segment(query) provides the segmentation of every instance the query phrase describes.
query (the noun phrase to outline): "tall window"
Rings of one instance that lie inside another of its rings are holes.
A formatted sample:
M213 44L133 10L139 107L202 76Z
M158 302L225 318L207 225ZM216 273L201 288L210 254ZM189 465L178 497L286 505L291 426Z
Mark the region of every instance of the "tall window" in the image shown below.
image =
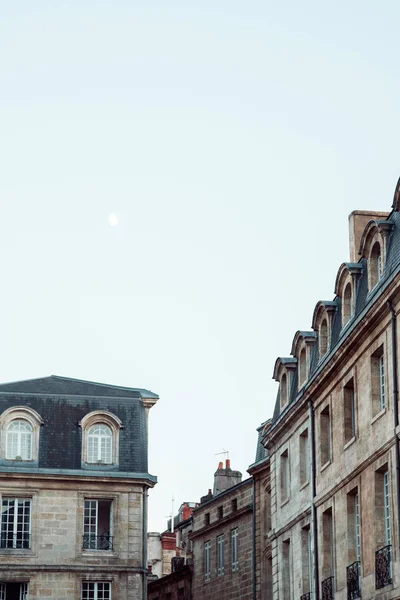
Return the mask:
M108 500L100 500L88 499L84 501L84 521L83 544L83 549L88 550L113 550L113 538L111 529L112 519L112 501Z
M283 585L283 600L292 600L293 596L292 563L291 548L290 539L283 541L282 546L283 571L282 575Z
M345 288L343 296L342 315L342 326L346 325L352 317L352 288L350 283L348 283Z
M205 542L204 547L204 577L205 581L209 581L211 577L211 543L209 540Z
M305 348L302 348L299 359L299 387L300 387L305 383L307 375L307 371L306 350Z
M345 444L355 437L356 433L355 422L355 399L354 382L352 378L344 388L344 395L343 399L344 403L344 440Z
M389 482L389 478L388 471L385 471L383 475L384 493L384 505L385 527L385 539L386 545L391 545L391 530L390 507L390 503Z
M223 575L224 573L224 535L222 534L217 537L217 572L218 576Z
M287 404L288 400L288 392L287 379L287 375L284 373L282 376L280 386L280 402L281 410Z
M7 498L3 497L2 504L1 529L0 548L14 548L23 549L30 548L31 520L31 500L24 498Z
M320 438L321 460L321 466L325 465L325 464L331 460L331 423L329 406L326 406L321 413L320 418Z
M107 425L99 423L92 426L88 431L88 462L93 463L102 462L100 463L111 464L112 462L112 431Z
M371 380L372 402L373 417L386 407L386 393L385 372L384 349L383 344L371 357Z
M311 532L309 526L302 529L301 535L302 539L302 581L303 595L311 591L312 571L311 548Z
M334 573L334 547L333 526L332 509L328 508L322 515L323 521L323 574L324 578L332 577Z
M300 434L300 484L302 485L309 481L309 457L310 459L309 450L309 445L308 428Z
M327 321L328 320L324 319L323 320L320 327L319 334L319 357L321 358L327 353L328 347L328 326Z
M361 549L360 526L360 520L359 497L358 488L356 488L347 495L347 534L348 556L348 562L353 563L361 560Z
M369 261L370 285L370 290L377 284L380 279L382 274L382 270L381 251L379 242L376 242L373 247L371 253Z
M82 582L82 589L81 600L111 600L111 582Z
M33 429L30 423L24 420L12 420L8 426L6 437L6 458L12 460L16 459L18 457L23 460L32 460L32 445Z
M286 449L282 454L280 460L281 487L281 502L285 501L289 496L290 483L289 474L289 463L288 450Z
M376 550L392 544L391 543L392 539L391 526L390 495L390 485L388 468L387 464L379 470L375 472L375 526Z
M236 528L231 531L231 538L232 560L232 571L234 571L238 570L238 529Z

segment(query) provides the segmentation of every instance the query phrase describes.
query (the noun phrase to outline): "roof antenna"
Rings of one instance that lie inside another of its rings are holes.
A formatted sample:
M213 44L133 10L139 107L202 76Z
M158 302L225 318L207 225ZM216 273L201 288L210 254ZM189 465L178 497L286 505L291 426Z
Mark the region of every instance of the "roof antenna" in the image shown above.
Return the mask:
M216 455L220 455L224 454L226 459L229 459L229 450L227 450L223 449L223 451L218 453L213 454Z

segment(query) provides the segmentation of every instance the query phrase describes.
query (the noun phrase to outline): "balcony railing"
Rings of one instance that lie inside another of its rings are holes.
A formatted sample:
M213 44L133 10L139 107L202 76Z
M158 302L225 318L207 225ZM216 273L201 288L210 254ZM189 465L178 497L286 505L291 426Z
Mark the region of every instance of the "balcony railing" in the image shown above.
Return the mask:
M322 581L321 585L322 591L322 600L333 600L334 596L334 577L332 576Z
M15 534L5 533L1 533L0 542L0 548L5 549L5 548L16 549L30 549L30 534L20 533Z
M354 600L361 597L360 582L360 564L358 560L347 567L347 594L348 600Z
M300 600L311 600L311 592L310 592L303 594L300 598Z
M392 576L391 553L391 547L392 546L388 545L376 551L375 562L376 589L382 588L392 583Z
M99 535L85 534L83 536L83 550L89 550L112 551L113 549L113 536L111 536L107 533Z

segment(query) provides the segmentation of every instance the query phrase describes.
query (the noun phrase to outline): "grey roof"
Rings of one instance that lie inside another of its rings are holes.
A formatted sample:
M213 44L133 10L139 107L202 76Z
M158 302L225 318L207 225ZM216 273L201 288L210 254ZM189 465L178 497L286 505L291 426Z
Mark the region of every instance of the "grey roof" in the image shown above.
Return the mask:
M263 437L262 433L267 421L264 421L257 429L258 435L257 439L256 454L254 463L256 463L264 459L267 455L266 450L262 443L262 439Z
M391 280L400 270L400 212L393 212L390 216L390 220L393 224L393 229L388 235L387 255L383 273L379 282L370 292L368 288L368 276L367 261L363 258L357 263L346 263L347 265L360 271L356 285L356 301L355 312L350 322L342 329L342 305L341 298L337 296L334 298L337 308L333 316L330 344L327 355L320 362L318 344L314 344L311 351L309 383L318 369L331 358L337 348L353 329L363 311L368 309L376 300ZM289 405L293 404L298 397L297 380L297 368L293 374L289 400ZM280 418L280 400L278 391L273 417L273 424Z
M148 390L140 388L134 388L118 386L59 376L51 375L51 376L0 384L0 393L21 393L47 395L104 397L135 398L151 398L158 399L158 395Z

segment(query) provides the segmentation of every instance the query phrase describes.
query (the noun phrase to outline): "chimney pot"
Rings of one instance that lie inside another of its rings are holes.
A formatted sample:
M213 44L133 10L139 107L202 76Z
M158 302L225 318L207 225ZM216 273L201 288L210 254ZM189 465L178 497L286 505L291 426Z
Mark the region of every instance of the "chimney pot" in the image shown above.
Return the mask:
M231 468L230 465L230 459L226 459L226 469L230 469Z
M218 467L218 469L223 469L223 463L224 462L220 461Z

